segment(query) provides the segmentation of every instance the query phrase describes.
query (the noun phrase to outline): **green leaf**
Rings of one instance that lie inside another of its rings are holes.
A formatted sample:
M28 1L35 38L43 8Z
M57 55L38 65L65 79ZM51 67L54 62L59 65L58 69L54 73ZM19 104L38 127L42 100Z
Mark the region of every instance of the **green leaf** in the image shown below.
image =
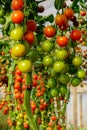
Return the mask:
M55 8L58 10L62 9L64 1L65 0L55 0L54 3Z

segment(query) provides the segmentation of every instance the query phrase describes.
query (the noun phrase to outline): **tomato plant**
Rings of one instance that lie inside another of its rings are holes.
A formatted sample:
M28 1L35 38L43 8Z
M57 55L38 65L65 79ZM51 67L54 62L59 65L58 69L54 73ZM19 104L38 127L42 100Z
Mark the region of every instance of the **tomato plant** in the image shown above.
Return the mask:
M0 0L0 24L2 25L1 30L3 35L0 39L0 87L5 87L5 92L6 96L0 103L0 110L8 116L7 122L10 130L21 130L25 129L34 130L58 130L62 129L66 130L66 118L65 114L66 114L67 103L69 102L70 94L70 87L77 87L85 80L86 72L86 58L87 56L86 51L83 52L82 46L86 46L87 37L86 24L87 19L86 14L86 9L82 1L71 1L69 6L68 1L60 0L54 0L54 6L56 10L55 17L50 10L50 14L46 16L43 16L43 11L45 11L45 7L43 7L43 2L46 0L37 1L39 0L9 0L5 1Z

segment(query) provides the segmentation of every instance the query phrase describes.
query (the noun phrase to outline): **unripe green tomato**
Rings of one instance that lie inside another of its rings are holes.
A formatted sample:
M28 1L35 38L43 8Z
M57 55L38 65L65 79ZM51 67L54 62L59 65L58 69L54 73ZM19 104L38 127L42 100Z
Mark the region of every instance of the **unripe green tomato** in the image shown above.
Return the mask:
M27 60L21 60L23 61L19 61L18 66L19 70L24 73L29 72L30 72L32 68L32 64L31 61Z
M46 56L44 57L42 62L44 66L51 66L53 62L53 59L48 56Z
M81 69L80 68L77 72L77 77L81 79L85 78L86 74L85 70Z
M62 73L64 71L65 67L65 63L61 61L56 61L53 66L54 71L56 71L58 73Z
M22 40L23 36L23 28L22 27L18 27L16 28L15 28L12 30L10 35L13 40Z

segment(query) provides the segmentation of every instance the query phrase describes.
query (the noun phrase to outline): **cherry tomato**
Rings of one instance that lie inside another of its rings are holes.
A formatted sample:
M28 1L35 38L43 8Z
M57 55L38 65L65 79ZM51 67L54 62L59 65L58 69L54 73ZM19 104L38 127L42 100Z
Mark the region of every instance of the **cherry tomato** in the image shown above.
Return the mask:
M25 55L26 53L26 49L24 45L19 43L20 44L16 44L12 49L12 54L17 57L21 57Z
M59 77L60 84L61 83L66 85L70 80L70 78L68 74L61 74Z
M85 70L81 69L80 68L77 72L77 77L81 79L85 78L86 74Z
M12 30L10 35L13 40L22 40L23 36L23 28L22 27L18 27Z
M57 14L55 17L55 23L59 26L65 25L63 24L68 22L66 16L63 14Z
M86 11L85 10L81 10L80 14L81 16L85 16L86 15Z
M24 15L22 11L18 10L19 11L14 11L12 14L11 18L13 23L17 23L18 24L22 22L23 22L24 18Z
M24 35L23 37L25 41L26 40L29 44L32 44L34 41L34 35L32 31L27 31Z
M57 84L55 79L53 78L49 78L51 79L48 79L47 85L51 88L56 87Z
M32 68L32 64L31 61L27 60L22 60L18 63L18 67L20 71L25 73L26 72L30 72Z
M72 18L74 15L74 10L71 8L67 8L64 10L64 14L67 18L68 19L72 19Z
M53 27L49 25L45 27L44 30L44 35L47 37L54 37L56 33L55 27L54 29Z
M41 5L39 5L38 8L38 12L40 13L44 12L44 7Z
M72 61L72 64L76 67L78 67L82 65L83 61L81 57L79 56L75 56Z
M46 40L42 42L42 50L45 52L50 52L53 48L53 43L52 43L48 40Z
M68 43L68 38L65 36L58 36L56 39L57 44L62 47L65 47Z
M19 10L23 8L24 4L24 0L12 0L11 6L13 10Z
M52 121L56 121L57 118L54 114L51 118Z
M36 27L36 22L34 20L30 19L31 20L28 20L26 24L27 28L27 30L32 31L32 32L36 31L37 25Z
M74 76L71 80L71 82L72 86L76 87L77 86L81 83L81 80L76 76Z
M81 31L79 30L75 30L77 29L73 30L70 34L70 38L74 41L79 40L81 37Z
M68 54L67 50L63 49L60 50L59 48L58 50L56 50L55 54L58 59L63 60L67 59L68 55Z
M53 97L56 97L58 94L58 88L55 87L51 89L50 92Z
M64 71L65 69L65 63L61 61L56 61L54 64L53 68L55 72L56 71L58 73L60 73Z
M67 92L67 86L63 85L62 86L61 84L60 89L61 96L64 96Z
M46 56L44 57L42 62L44 66L51 66L53 62L53 59L48 56Z

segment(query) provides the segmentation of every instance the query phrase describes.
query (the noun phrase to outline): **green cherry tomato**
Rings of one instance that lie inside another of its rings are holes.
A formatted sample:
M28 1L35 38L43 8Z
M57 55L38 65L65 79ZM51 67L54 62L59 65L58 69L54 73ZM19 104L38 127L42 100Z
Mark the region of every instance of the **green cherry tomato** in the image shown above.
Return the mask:
M59 77L60 84L61 83L66 85L70 80L70 78L68 74L61 74Z
M13 40L22 40L23 36L23 28L22 27L18 27L12 30L10 35Z
M56 61L53 66L54 71L56 71L58 73L62 73L65 69L65 63L61 61Z
M53 59L48 56L46 56L44 57L42 62L44 66L51 66L53 62Z
M81 57L79 56L75 56L72 61L72 64L77 67L80 67L82 65L83 61Z
M48 40L45 40L42 44L42 50L45 52L50 52L51 51L53 47L52 43Z
M30 72L32 68L32 64L31 61L27 60L23 60L18 63L18 67L20 71L25 73L26 72Z
M86 74L85 70L81 69L80 68L77 72L77 77L81 79L85 78Z
M63 50L56 50L55 54L57 58L61 60L65 60L68 56L67 50L61 49Z
M60 88L60 92L63 97L67 92L67 86L63 85L61 85Z
M58 88L55 88L55 87L51 89L50 92L53 97L56 97L58 94Z
M81 82L80 78L79 78L76 76L74 76L71 80L71 84L72 86L77 87Z
M57 84L55 79L53 78L49 78L51 79L48 79L47 85L51 88L56 87Z
M16 44L12 49L12 54L16 57L21 57L25 55L26 53L26 49L24 45L19 43L20 44Z

